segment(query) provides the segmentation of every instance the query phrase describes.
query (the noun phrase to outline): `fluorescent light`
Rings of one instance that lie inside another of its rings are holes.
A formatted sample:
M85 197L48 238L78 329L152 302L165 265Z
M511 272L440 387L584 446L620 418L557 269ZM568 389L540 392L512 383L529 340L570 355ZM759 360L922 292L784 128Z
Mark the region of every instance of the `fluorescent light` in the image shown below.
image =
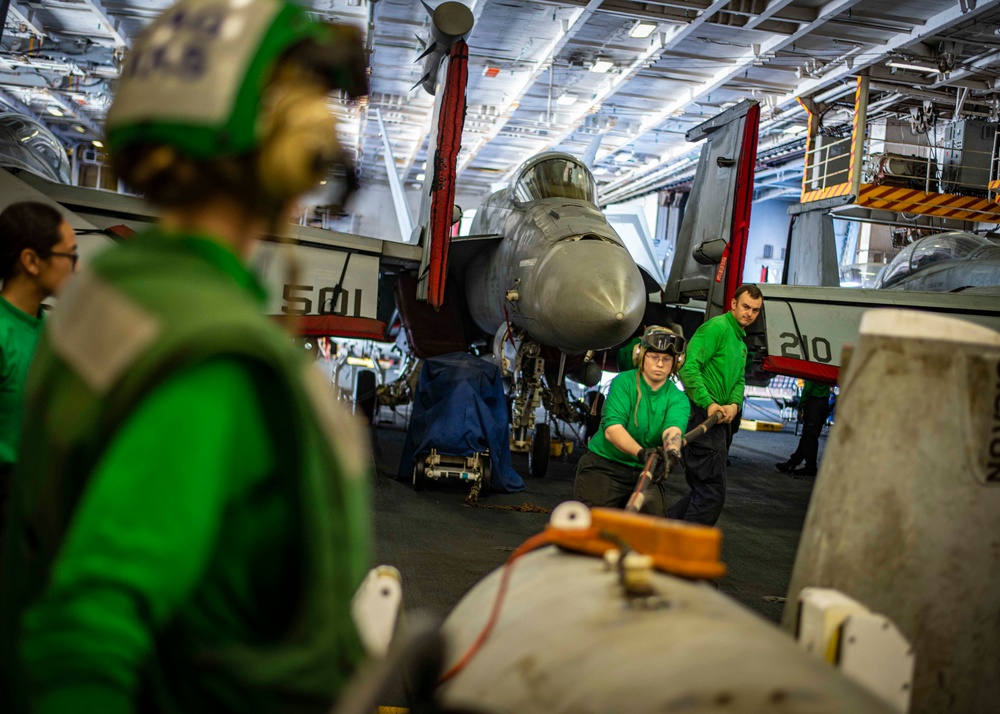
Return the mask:
M416 176L416 181L420 182L424 181L426 177L424 173L418 173Z
M656 29L658 25L651 23L647 23L639 21L634 26L630 32L630 36L634 38L645 38L651 35Z
M887 66L899 69L906 69L931 74L935 74L940 73L940 69L893 60L887 61Z
M607 73L614 65L614 63L608 60L598 59L593 63L589 69L589 71L597 73Z
M798 134L806 132L808 130L808 126L798 125L794 125L792 126L786 127L783 131L784 134Z
M568 106L573 104L579 99L575 96L570 94L565 93L556 99L558 105Z
M48 106L46 109L50 114L56 117L63 117L64 113L56 107L52 106Z
M74 128L74 130L82 134L82 133L86 133L86 129L82 126L80 125L76 125L72 128Z
M373 369L377 367L374 359L369 358L349 356L345 362L350 366L367 367Z
M92 143L95 147L99 148L103 148L105 146L104 145L101 141L97 140L93 140Z

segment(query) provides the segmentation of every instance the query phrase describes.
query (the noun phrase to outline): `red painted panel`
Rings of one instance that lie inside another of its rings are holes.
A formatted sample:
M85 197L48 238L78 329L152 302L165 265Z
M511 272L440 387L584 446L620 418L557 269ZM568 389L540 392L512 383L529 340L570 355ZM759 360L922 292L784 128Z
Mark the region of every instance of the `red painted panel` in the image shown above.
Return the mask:
M753 196L759 127L760 107L756 104L748 110L745 119L740 154L738 159L736 183L734 194L735 199L729 245L729 269L727 273L723 305L727 310L737 289L743 281Z
M832 365L826 365L798 359L774 356L768 356L763 361L762 367L765 371L834 385L838 382L839 368Z
M383 341L385 333L385 323L376 319L331 315L306 315L298 318L296 322L296 332L300 335L340 337Z

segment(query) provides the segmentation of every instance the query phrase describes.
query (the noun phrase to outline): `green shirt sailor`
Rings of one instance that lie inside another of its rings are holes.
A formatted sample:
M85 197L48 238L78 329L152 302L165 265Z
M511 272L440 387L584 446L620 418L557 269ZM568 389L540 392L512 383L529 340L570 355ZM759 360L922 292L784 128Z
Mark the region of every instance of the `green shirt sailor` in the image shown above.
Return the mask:
M0 466L13 464L16 460L18 442L20 437L24 398L24 387L29 367L39 339L44 321L44 314L40 313L36 316L28 315L0 296Z

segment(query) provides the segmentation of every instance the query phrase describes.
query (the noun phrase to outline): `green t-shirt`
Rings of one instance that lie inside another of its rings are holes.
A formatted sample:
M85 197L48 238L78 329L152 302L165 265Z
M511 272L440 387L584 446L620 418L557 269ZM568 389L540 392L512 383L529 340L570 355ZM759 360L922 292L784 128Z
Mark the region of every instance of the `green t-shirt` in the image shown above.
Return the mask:
M744 393L746 363L748 350L744 340L745 332L739 325L731 311L704 322L695 332L688 344L684 363L678 373L688 397L700 407L705 408L714 403L724 406L730 404L742 404Z
M808 380L804 380L801 396L801 399L814 398L829 398L831 388L828 384L813 382Z
M16 462L18 444L22 427L25 384L30 364L39 340L45 316L40 312L37 317L25 313L0 296L0 465Z
M600 428L590 441L588 447L591 452L610 460L638 468L642 466L633 454L625 454L608 441L603 432L609 427L616 424L623 426L636 442L644 448L662 446L662 432L670 427L677 427L682 431L686 428L690 413L690 405L684 394L669 380L655 391L640 376L639 381L642 397L639 401L636 386L637 369L620 373L611 383L604 406Z

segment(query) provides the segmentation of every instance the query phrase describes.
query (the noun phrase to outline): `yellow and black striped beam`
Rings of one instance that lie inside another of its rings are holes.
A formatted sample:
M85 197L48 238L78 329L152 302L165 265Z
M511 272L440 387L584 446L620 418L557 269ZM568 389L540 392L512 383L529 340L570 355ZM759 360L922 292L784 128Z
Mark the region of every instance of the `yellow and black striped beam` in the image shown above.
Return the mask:
M802 203L821 200L834 197L846 195L851 192L851 182L845 182L824 188L806 192L802 194L801 199Z
M1000 222L1000 204L984 198L941 193L931 193L893 186L866 184L861 184L856 204L881 210L938 216L960 220L995 223Z

